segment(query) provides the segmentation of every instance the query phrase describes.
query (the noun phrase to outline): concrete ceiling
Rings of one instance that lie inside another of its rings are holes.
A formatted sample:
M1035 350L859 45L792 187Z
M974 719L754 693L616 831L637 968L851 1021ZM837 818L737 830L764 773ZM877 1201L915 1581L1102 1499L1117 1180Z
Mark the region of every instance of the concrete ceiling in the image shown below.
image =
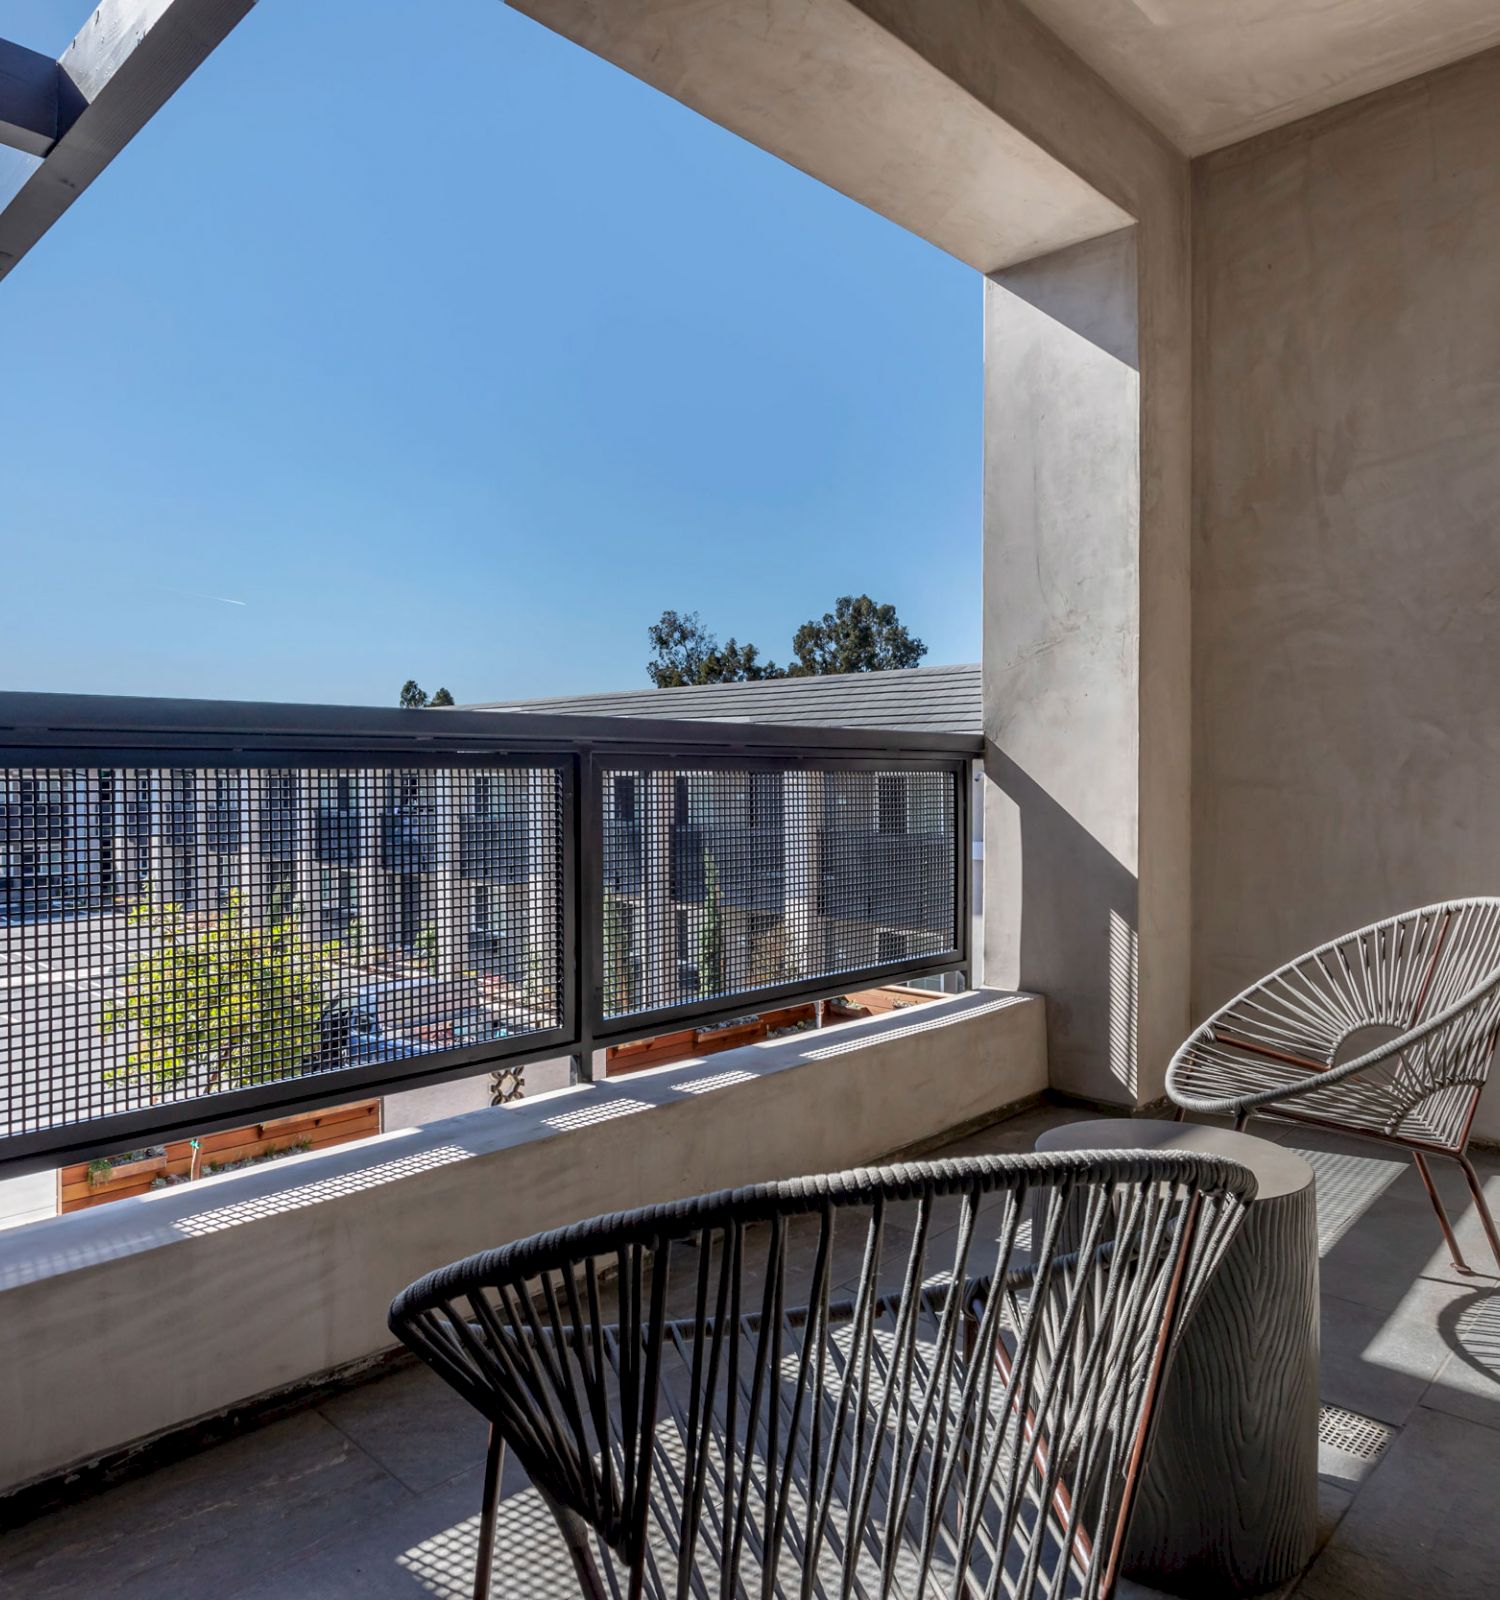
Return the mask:
M1186 153L1195 155L1273 128L1500 43L1500 0L1025 0L1030 10Z

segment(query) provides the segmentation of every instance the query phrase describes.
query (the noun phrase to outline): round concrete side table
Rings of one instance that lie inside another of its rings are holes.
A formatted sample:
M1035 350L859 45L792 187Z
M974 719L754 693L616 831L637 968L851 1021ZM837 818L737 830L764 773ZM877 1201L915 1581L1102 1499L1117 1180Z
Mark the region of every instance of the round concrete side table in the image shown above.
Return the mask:
M1038 1138L1038 1150L1193 1150L1225 1156L1252 1170L1259 1183L1257 1198L1191 1318L1165 1380L1157 1420L1128 1535L1124 1571L1138 1581L1188 1597L1252 1594L1274 1587L1301 1572L1313 1554L1317 1519L1318 1335L1318 1266L1314 1173L1301 1157L1263 1139L1212 1127L1173 1122L1116 1118L1057 1126Z

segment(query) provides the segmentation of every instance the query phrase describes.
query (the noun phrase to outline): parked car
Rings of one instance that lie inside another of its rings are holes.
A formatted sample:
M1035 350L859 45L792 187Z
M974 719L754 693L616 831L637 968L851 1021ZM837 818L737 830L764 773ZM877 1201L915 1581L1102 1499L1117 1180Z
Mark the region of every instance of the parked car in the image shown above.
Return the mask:
M412 977L365 985L330 1006L325 1016L321 1057L352 1065L402 1059L432 1051L470 1046L508 1037L511 1029L486 1003L473 981Z

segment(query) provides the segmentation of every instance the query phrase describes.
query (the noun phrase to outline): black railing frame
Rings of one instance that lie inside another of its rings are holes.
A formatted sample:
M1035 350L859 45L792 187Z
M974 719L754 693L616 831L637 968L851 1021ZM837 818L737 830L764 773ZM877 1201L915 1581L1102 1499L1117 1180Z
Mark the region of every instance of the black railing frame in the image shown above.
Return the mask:
M381 709L0 692L0 769L55 766L174 767L544 767L560 772L562 938L558 1028L402 1060L345 1067L0 1138L0 1175L14 1175L376 1094L395 1093L550 1058L572 1056L576 1079L590 1079L596 1050L675 1028L798 1001L818 1001L888 981L970 972L970 767L983 751L978 737L877 730L449 710L395 711ZM951 952L938 960L885 962L837 975L605 1019L597 938L583 937L602 917L603 776L622 765L637 771L947 770L953 772L954 936Z
M870 965L818 979L768 987L609 1018L604 1015L602 983L596 980L589 989L589 1032L598 1045L615 1045L706 1020L723 1019L800 1000L825 999L899 978L969 974L970 804L969 757L900 753L847 755L796 750L774 756L750 754L720 755L709 751L669 753L644 745L591 753L587 773L579 852L592 868L586 875L590 884L603 884L603 784L610 772L753 772L931 770L952 774L955 926L950 954L929 961L905 959ZM603 904L590 905L588 927L598 927ZM811 745L827 729L801 729Z

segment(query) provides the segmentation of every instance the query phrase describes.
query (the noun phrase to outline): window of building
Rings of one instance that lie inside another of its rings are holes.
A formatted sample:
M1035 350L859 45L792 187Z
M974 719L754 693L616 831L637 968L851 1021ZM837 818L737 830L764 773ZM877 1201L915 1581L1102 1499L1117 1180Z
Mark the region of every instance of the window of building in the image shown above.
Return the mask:
M503 894L496 886L481 885L475 888L471 911L471 927L474 932L497 936L504 933L507 920L507 908Z
M905 834L908 830L908 786L905 777L899 774L879 774L877 784L877 831L883 834Z
M209 857L210 891L215 908L222 911L228 909L239 883L238 859L229 853Z
M319 906L323 923L326 931L339 934L346 932L354 917L356 906L356 886L352 869L326 866L319 869Z
M325 811L348 813L354 809L354 780L350 774L322 773L317 780L318 807Z

